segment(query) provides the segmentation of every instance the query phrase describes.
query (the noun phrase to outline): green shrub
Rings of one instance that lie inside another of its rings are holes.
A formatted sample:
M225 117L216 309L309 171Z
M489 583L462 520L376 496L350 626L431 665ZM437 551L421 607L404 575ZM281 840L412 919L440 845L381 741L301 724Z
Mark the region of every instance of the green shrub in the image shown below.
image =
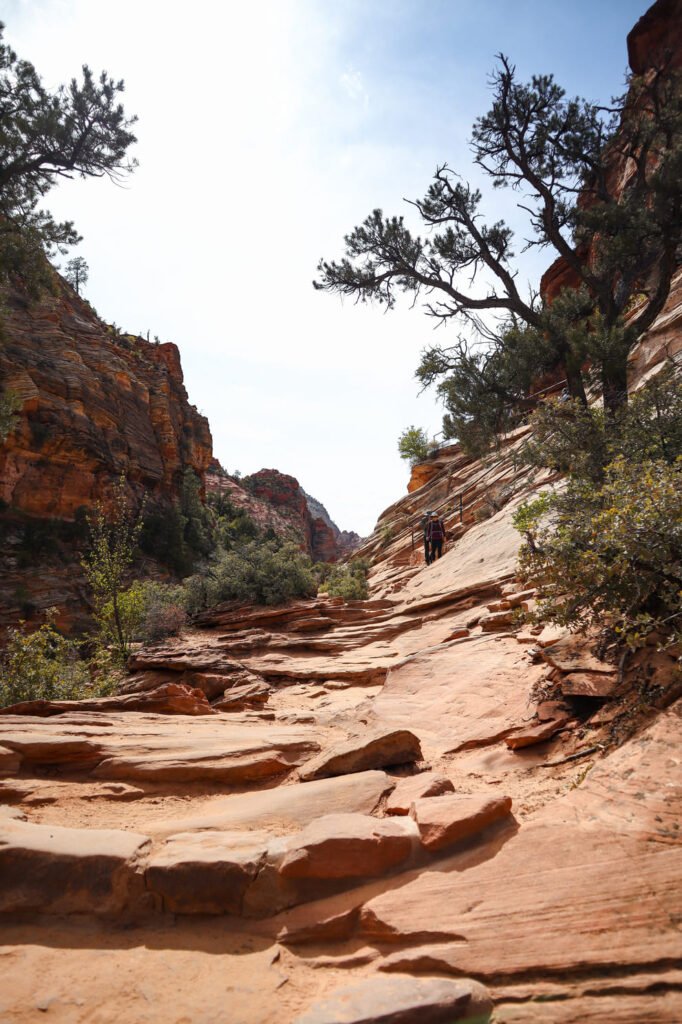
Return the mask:
M409 461L411 468L428 458L433 446L424 430L412 425L403 431L398 441L398 450L401 458Z
M320 590L333 597L341 597L347 600L366 600L368 596L368 589L367 578L369 570L369 563L367 559L355 559L348 563L330 565L320 585Z
M137 638L146 641L156 641L179 633L188 620L186 605L187 596L183 586L146 581L141 586L141 592L143 608Z
M585 477L570 477L563 491L543 495L533 503L522 505L515 516L515 525L527 538L519 556L523 578L539 586L541 597L535 619L576 628L606 624L631 647L639 646L653 630L674 642L682 638L682 456L672 464L661 459L632 463L620 455L606 468L601 484Z
M9 630L5 649L0 660L0 706L5 707L16 703L41 699L53 700L76 699L97 695L98 691L92 687L87 665L80 660L78 646L75 642L64 637L54 628L52 622L48 621L32 632L28 631L25 622Z
M222 553L212 566L204 588L204 595L207 605L232 600L270 605L282 603L292 598L313 596L317 590L317 582L313 573L311 559L292 542L281 543L275 540L252 541L232 550ZM198 589L195 582L190 589L194 592Z

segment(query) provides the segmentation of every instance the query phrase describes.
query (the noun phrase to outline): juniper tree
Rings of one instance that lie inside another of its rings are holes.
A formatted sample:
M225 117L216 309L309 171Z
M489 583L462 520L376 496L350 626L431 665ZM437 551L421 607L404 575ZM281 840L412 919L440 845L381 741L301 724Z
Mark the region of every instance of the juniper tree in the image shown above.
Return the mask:
M63 178L107 177L118 183L136 164L126 153L136 140L131 130L137 118L128 118L119 100L125 83L112 79L104 70L98 77L84 64L80 80L74 79L53 91L47 90L33 65L19 57L3 40L4 25L0 22L0 278L13 272L22 276L32 289L47 282L43 254L51 255L80 240L72 221L57 222L40 204L55 183Z
M493 107L474 123L470 144L475 164L494 184L517 192L530 229L524 247L549 249L562 259L573 280L549 305L534 289L520 286L513 232L503 220L485 221L481 191L461 179L446 163L438 167L424 196L410 203L427 231L425 238L412 232L401 216L386 217L379 208L345 237L345 256L339 261L320 260L315 288L393 307L400 292L423 301L425 312L440 324L453 320L470 330L453 346L431 346L424 351L417 375L424 385L437 383L448 411L444 423L446 437L458 436L473 425L488 431L502 428L509 412L527 406L532 381L544 370L563 369L571 396L586 404L584 367L588 360L598 373L605 407L613 414L627 399L626 362L633 343L654 321L666 301L682 235L682 94L680 75L664 63L632 81L627 95L606 108L567 95L551 75L534 76L529 84L521 84L509 59L501 54L492 77Z
M75 290L78 296L82 289L87 283L89 276L89 268L87 263L83 257L75 257L67 262L64 273L64 278Z

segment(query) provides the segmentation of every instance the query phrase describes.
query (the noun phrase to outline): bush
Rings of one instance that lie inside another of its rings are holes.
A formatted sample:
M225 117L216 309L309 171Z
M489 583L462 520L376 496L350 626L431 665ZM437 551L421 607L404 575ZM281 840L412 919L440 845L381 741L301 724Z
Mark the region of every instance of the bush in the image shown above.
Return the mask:
M368 589L367 578L369 570L369 562L365 559L354 559L350 563L328 566L319 589L332 597L341 597L347 600L366 600L368 596Z
M49 620L33 632L28 632L25 622L9 630L5 649L0 660L0 706L6 707L20 702L42 699L53 700L76 699L98 695L99 691L92 687L87 666L80 660L77 644L61 635Z
M423 429L411 425L400 436L398 443L398 450L401 458L409 461L411 468L426 460L431 452L432 446L426 433Z
M682 456L671 464L661 459L632 464L620 456L605 470L603 484L586 478L570 478L563 492L542 495L537 501L521 506L515 517L515 525L527 538L519 556L523 578L539 586L541 597L535 619L576 628L607 624L631 647L639 646L653 630L674 643L682 638Z
M275 539L250 542L232 550L223 553L212 566L203 587L194 579L188 587L194 598L202 588L205 606L229 600L259 604L275 605L296 597L310 597L316 595L317 585L310 558L292 542L281 543Z
M157 641L169 636L177 635L186 624L188 617L186 607L187 596L183 586L157 583L152 581L146 581L142 586L143 613L139 629L138 638L145 641Z
M599 483L604 480L606 467L621 455L631 463L641 463L647 460L660 460L672 464L682 453L682 385L678 370L670 366L660 372L633 396L615 417L596 407L585 407L577 401L547 401L532 416L533 435L522 451L526 461L535 466L546 467Z

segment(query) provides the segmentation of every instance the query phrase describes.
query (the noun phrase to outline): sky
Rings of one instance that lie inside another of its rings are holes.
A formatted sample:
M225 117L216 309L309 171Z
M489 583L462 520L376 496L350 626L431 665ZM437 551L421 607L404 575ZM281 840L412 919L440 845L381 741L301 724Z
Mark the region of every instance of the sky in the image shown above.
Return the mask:
M105 180L67 181L50 192L47 205L58 218L73 219L84 240L70 255L84 256L91 270L85 294L106 322L179 345L189 399L210 421L216 457L229 472L274 468L292 475L325 506L339 527L368 535L382 510L405 494L410 469L396 451L399 434L413 424L436 436L443 413L431 391L420 394L414 375L423 347L456 340L456 324L434 332L432 321L406 300L390 313L312 290L317 261L342 256L344 235L376 208L412 216L403 199L422 196L437 165L446 161L466 179L481 185L491 221L503 216L524 234L514 195L490 188L473 170L467 143L472 123L490 104L488 77L499 51L511 56L523 81L535 73L552 73L568 93L604 102L622 91L627 61L626 34L648 7L646 0L360 0L195 0L191 4L162 0L0 0L7 39L21 57L32 61L50 89L78 74L82 63L125 80L124 107L137 117L136 171L120 188ZM535 284L552 257L546 253L526 259L521 270Z

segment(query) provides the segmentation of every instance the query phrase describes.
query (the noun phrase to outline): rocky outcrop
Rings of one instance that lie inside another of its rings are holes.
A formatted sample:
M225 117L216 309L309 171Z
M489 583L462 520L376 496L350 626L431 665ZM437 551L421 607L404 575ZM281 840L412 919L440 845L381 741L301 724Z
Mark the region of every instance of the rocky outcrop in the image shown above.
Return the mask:
M314 561L334 562L349 557L361 542L359 536L352 532L339 530L321 503L306 493L295 478L273 469L263 469L252 475L238 480L227 475L214 459L206 478L207 490L215 495L222 494L236 507L245 511L262 530L272 529L279 536L297 541Z
M643 649L622 665L587 637L521 623L515 614L536 599L516 578L519 539L511 520L519 502L554 482L551 474L528 475L517 457L526 427L502 439L498 454L475 462L451 445L438 450L438 472L387 510L361 552L373 560L368 602L318 598L275 608L215 608L177 638L134 652L127 690L136 699L169 684L199 689L207 701L239 698L229 713L174 716L96 708L51 716L0 715L0 853L0 906L5 954L0 960L3 1011L10 1022L46 1013L80 1022L116 1014L119 1022L234 1019L246 1024L369 1024L492 1019L497 1024L646 1021L675 1024L682 1018L682 971L679 967L682 852L682 788L679 769L682 702L679 650ZM425 567L417 525L426 507L444 515L449 536L443 558ZM632 356L637 366L658 364L663 336L679 339L673 294L668 307ZM246 700L248 686L268 701Z
M79 607L85 605L79 561L73 553L84 533L83 513L98 499L105 499L123 474L134 500L146 495L150 507L166 505L179 496L184 472L191 468L201 480L211 458L211 437L207 421L188 403L178 349L173 343L155 344L109 327L56 274L56 293L30 303L18 289L8 295L3 316L3 340L0 350L0 386L17 394L19 413L7 440L0 446L0 528L4 537L0 559L0 615L12 623L35 607L53 605Z
M641 74L655 64L662 65L665 60L670 59L673 67L680 67L682 63L682 0L657 0L638 21L627 37L628 56L630 67L635 74Z

